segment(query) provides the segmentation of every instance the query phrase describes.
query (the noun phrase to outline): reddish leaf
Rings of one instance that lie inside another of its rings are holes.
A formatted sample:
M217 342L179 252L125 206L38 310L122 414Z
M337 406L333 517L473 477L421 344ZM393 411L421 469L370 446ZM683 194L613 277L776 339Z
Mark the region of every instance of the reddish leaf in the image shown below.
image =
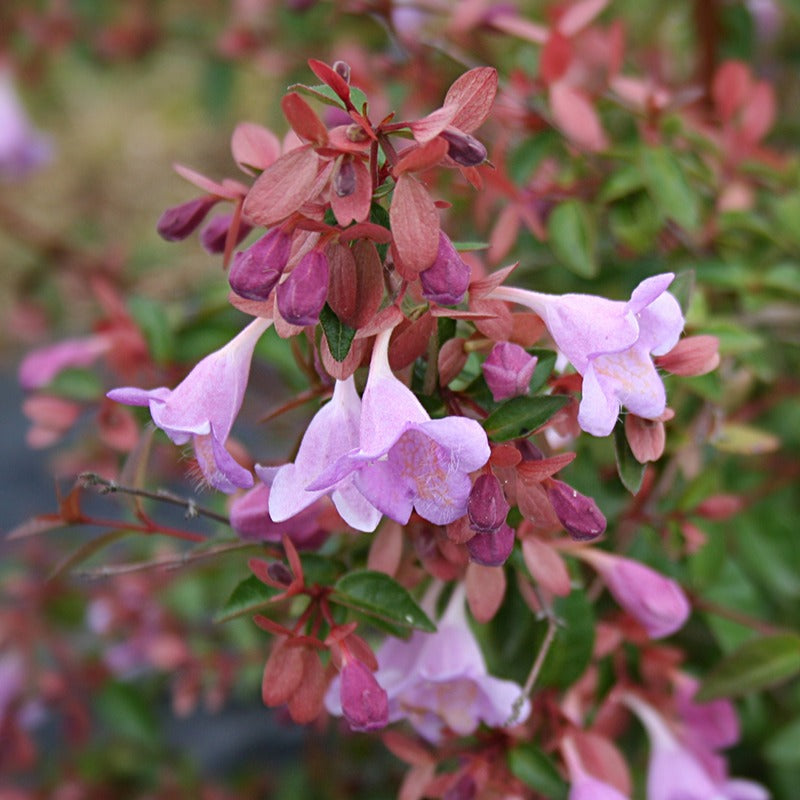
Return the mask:
M498 81L497 72L493 67L478 67L463 74L453 83L446 94L443 106L455 106L457 110L451 122L452 126L469 133L478 128L486 119L491 109L496 94Z
M269 319L273 318L273 309L274 305L272 296L264 301L256 301L243 298L231 291L228 296L228 302L234 307L246 314L256 317L261 317Z
M565 467L575 459L577 453L571 452L556 455L545 459L524 461L518 465L518 470L519 476L525 480L540 482L553 475Z
M302 655L302 678L299 685L288 701L288 711L293 721L298 724L307 724L316 719L322 711L324 698L328 683L326 673L317 651L307 648L292 648L299 650Z
M523 347L527 348L538 342L543 335L546 329L544 322L538 315L532 312L519 312L512 314L513 322L513 331L510 340L511 341Z
M265 665L262 683L262 700L268 708L286 703L300 685L303 679L305 648L288 646L285 641L280 641L274 647Z
M487 315L485 318L476 318L475 323L477 329L484 335L495 341L505 341L509 339L513 328L513 318L511 312L505 303L497 300L481 299L473 299L471 294L469 305L471 311Z
M396 327L405 318L401 310L396 305L390 305L378 312L371 321L358 330L355 338L358 339L374 336L383 331Z
M521 462L522 456L519 450L512 445L506 444L500 444L492 446L492 449L489 463L493 466L500 467L514 467Z
M384 293L383 268L380 257L374 244L365 240L357 240L353 246L352 250L355 261L356 294L355 313L353 317L353 327L361 328L374 318L382 302Z
M464 349L465 339L456 337L445 342L439 350L438 359L438 369L440 385L447 386L461 371L466 363L468 356Z
M505 570L501 567L487 567L474 563L470 563L466 572L466 589L468 604L473 615L478 622L485 623L490 621L494 616L502 603L505 594L506 586Z
M66 524L60 514L49 513L36 516L27 520L16 527L5 536L6 540L13 540L25 538L38 535L63 526Z
M600 780L613 786L624 795L628 796L631 792L631 779L628 766L624 758L611 740L593 732L577 730L571 735L578 751L580 761L588 772Z
M557 30L554 30L542 50L540 61L540 70L541 76L545 83L549 85L557 81L565 74L569 67L573 56L573 49L570 40Z
M309 66L314 73L320 80L331 88L348 107L352 106L350 99L350 85L333 68L326 63L315 59L308 59Z
M331 207L336 217L337 222L343 227L348 225L352 222L364 222L369 216L372 198L372 180L368 169L365 163L359 159L354 159L349 163L353 171L355 184L353 190L341 197L334 188L330 195Z
M390 209L390 222L395 246L404 267L415 273L421 272L432 265L438 253L440 226L438 212L426 188L414 177L406 173L398 177Z
M416 765L435 764L436 762L428 750L417 740L396 731L385 731L381 735L384 744L391 753L401 760L410 765Z
M429 341L435 330L436 323L435 318L427 312L412 323L403 326L392 338L389 349L389 357L390 365L393 370L399 370L409 365L417 358L427 351Z
M449 105L437 109L421 119L414 121L409 125L416 141L422 145L432 140L440 134L444 129L450 125L457 112L457 107L453 105Z
M518 265L518 261L513 264L495 271L486 277L472 282L469 288L470 296L476 298L482 298L489 294L495 289L502 284Z
M712 95L722 121L726 123L730 121L739 109L743 107L751 92L752 78L749 67L742 61L731 60L723 63L715 73L712 85Z
M243 210L246 217L256 224L269 227L281 221L299 209L312 195L317 178L318 168L318 157L311 147L307 145L286 153L264 170L255 182L245 198Z
M231 148L234 160L242 170L251 174L253 170L262 171L280 156L281 148L280 142L277 136L263 126L248 122L244 122L235 127L231 141Z
M603 11L608 4L609 0L581 0L568 8L558 21L558 29L566 36L573 36L588 25L598 15Z
M563 82L557 82L550 87L550 104L555 123L577 145L591 151L601 151L608 147L607 139L596 110L588 97L581 91Z
M346 357L342 361L338 361L332 356L327 338L323 335L320 345L320 350L323 366L330 376L338 380L345 380L357 370L363 361L367 348L366 339L354 340Z
M360 239L366 239L379 244L387 244L391 242L391 232L386 228L380 225L369 222L362 222L351 226L340 234L339 239L342 243Z
M561 556L550 546L534 536L529 536L522 541L522 553L526 566L534 579L542 588L555 595L564 597L570 594L571 590L569 573Z
M291 127L300 138L318 145L325 145L328 140L327 128L308 104L300 95L294 92L290 92L281 99L281 107Z
M227 199L234 200L241 196L242 192L237 189L237 182L229 182L229 185L223 185L222 183L216 182L196 171L179 164L173 164L173 169L182 177L186 180L207 193Z
M762 139L771 128L774 122L776 111L775 96L773 87L764 81L759 81L754 87L742 110L741 117L741 134L750 143L755 144Z
M370 547L367 564L367 569L375 570L394 577L397 573L401 561L403 548L403 528L396 522L387 520L374 536Z
M403 172L416 171L423 171L437 165L444 157L448 148L448 144L444 139L436 138L423 145L408 148L403 154L393 170L394 174L399 177Z

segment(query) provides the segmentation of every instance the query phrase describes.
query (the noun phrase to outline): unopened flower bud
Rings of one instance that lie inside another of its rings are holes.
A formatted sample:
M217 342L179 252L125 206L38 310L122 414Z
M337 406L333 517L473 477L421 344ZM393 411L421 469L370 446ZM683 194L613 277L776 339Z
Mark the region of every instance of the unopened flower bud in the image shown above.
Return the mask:
M338 197L348 197L355 191L356 185L356 177L354 165L350 158L346 158L342 162L333 179L333 187L334 191Z
M280 562L273 562L268 565L267 572L272 581L284 586L288 586L292 583L293 577L290 570L285 565Z
M469 167L476 166L483 163L487 157L487 151L484 145L476 138L455 128L447 128L440 135L448 144L447 155L459 165Z
M514 530L504 522L494 533L478 533L468 541L466 545L472 562L485 566L501 566L509 557L513 549L515 538Z
M574 540L589 540L598 537L606 530L606 519L593 499L582 494L564 482L551 479L547 488L547 494L554 511L560 522Z
M277 293L278 308L282 317L291 324L301 326L315 325L319 320L319 315L325 303L328 291L329 269L328 260L324 253L315 250L306 254L294 268L285 281L278 286Z
M437 256L433 264L427 269L419 273L423 289L423 296L427 299L442 305L456 305L462 301L469 285L471 274L470 267L460 256L445 233L440 232Z
M233 218L232 214L215 215L208 225L202 231L200 237L201 244L207 252L214 254L224 252L228 234ZM253 226L241 218L233 246L239 244L250 232Z
M504 523L510 507L504 495L502 487L497 477L491 473L483 473L476 480L469 495L467 509L471 526L477 533L493 533Z
M349 65L346 61L338 60L333 63L332 68L345 82L349 83L350 81L351 70Z
M192 233L202 222L212 207L219 201L218 197L211 195L206 195L165 210L157 223L157 231L161 237L168 241L179 241L184 239Z
M447 789L442 796L442 800L472 800L476 797L477 791L477 786L475 781L471 775L465 773L461 775L455 783Z
M282 228L274 228L244 251L235 254L229 275L229 282L232 289L239 296L253 300L265 300L278 282L289 259L291 248L291 238Z
M388 723L388 697L386 692L378 683L372 672L358 659L349 656L341 669L340 696L342 711L352 730L361 731L370 731L385 727Z
M482 367L484 376L495 402L528 393L530 381L538 361L537 357L529 355L522 346L506 341L496 342L489 355L485 360Z

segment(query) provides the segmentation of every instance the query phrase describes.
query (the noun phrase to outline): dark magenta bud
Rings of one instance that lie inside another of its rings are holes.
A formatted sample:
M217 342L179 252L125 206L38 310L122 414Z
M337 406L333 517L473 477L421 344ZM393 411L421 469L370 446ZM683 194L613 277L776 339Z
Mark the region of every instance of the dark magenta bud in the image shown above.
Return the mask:
M215 215L201 233L200 238L201 244L207 252L215 254L224 252L228 234L234 214ZM239 226L234 244L235 247L249 234L254 226L240 218Z
M381 687L371 671L359 660L351 657L346 660L340 674L340 700L343 713L352 730L361 731L370 731L385 727L388 723L388 697L386 691Z
M204 196L165 210L157 223L157 231L161 237L168 241L179 241L184 239L192 233L202 222L212 207L219 201L218 197L211 195Z
M329 263L324 253L314 250L305 255L293 269L286 280L278 286L277 293L278 310L283 318L289 323L300 326L315 325L319 320L319 315L327 298L329 275Z
M504 523L493 533L478 533L469 540L466 544L471 561L484 566L501 566L509 557L513 549L515 538L514 530L508 525Z
M351 71L350 66L346 61L338 60L333 63L332 68L348 85L350 81Z
M468 167L480 165L487 159L487 151L484 145L476 138L455 128L447 128L440 135L448 144L447 155L459 165Z
M233 291L239 296L253 300L266 300L272 290L278 282L288 262L291 250L291 238L282 228L274 228L243 252L237 252L234 257L229 274L229 283Z
M467 773L461 775L457 781L442 795L442 800L474 800L477 793L477 786L474 779Z
M573 539L584 541L596 538L604 532L606 527L606 519L593 499L581 494L567 484L559 480L551 479L547 488L547 494L554 511L560 522Z
M352 195L356 187L356 175L353 163L350 158L346 158L342 162L333 179L333 188L337 196L342 197L346 197Z
M292 583L293 577L291 571L283 564L279 562L273 562L268 565L267 573L272 580L281 585L288 586Z
M529 355L526 350L519 345L508 341L502 341L496 343L489 355L485 360L482 367L483 373L493 398L496 402L513 397L527 394L532 376L538 362L537 357Z
M504 495L502 487L497 477L491 473L483 473L476 480L471 490L468 500L467 510L472 529L479 533L493 533L504 523L510 507Z
M438 252L434 263L427 269L419 273L423 289L423 296L427 299L442 305L456 305L462 301L468 288L471 275L470 267L463 260L453 246L451 241L444 233L440 232Z

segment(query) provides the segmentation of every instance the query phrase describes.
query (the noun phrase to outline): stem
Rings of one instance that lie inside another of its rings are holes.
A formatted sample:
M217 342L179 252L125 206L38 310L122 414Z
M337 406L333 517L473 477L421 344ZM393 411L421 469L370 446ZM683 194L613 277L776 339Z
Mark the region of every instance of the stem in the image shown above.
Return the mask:
M764 636L780 635L793 632L791 629L773 625L750 615L715 603L697 595L690 595L690 602L695 609L704 611L740 624L751 629Z
M113 481L108 480L95 473L85 472L78 475L78 481L83 488L99 488L101 494L119 493L156 500L162 502L186 508L186 519L193 519L202 516L230 525L229 517L199 506L193 499L180 497L162 489L154 492L142 489L120 485ZM205 541L202 536L196 541Z

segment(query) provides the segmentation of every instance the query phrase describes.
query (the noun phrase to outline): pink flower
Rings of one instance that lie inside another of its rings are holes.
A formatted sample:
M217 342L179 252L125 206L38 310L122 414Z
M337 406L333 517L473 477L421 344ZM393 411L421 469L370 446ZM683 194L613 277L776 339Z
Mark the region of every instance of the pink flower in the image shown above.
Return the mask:
M340 709L352 729L358 731L370 731L385 727L388 723L388 700L386 691L382 688L371 671L360 660L348 654L344 656L344 661L339 678L339 691Z
M387 693L389 701L389 722L406 718L421 736L434 743L441 741L447 730L461 736L472 734L481 723L494 727L504 727L514 718L515 722L525 721L530 712L530 702L525 698L515 716L515 707L522 697L522 688L513 681L498 679L489 674L480 649L467 620L465 608L465 586L458 584L445 612L438 624L436 633L415 632L409 640L389 639L377 654L379 666L375 676Z
M644 419L656 419L664 412L666 405L665 389L650 356L668 353L678 340L684 324L682 313L676 299L666 291L674 276L671 272L643 280L633 292L629 301L621 302L584 294L549 295L512 287L499 287L489 296L527 306L541 316L557 346L584 378L578 420L582 429L595 436L605 436L611 433L622 405Z
M269 501L269 514L273 521L280 523L294 517L324 495L331 494L333 502L345 522L356 530L373 531L381 519L381 512L370 503L356 487L353 475L349 473L321 488L310 489L325 469L358 448L362 404L351 377L344 381L337 381L331 401L320 409L310 423L304 435L294 463L281 466L272 477L268 468L257 466L256 470L265 482L271 482Z
M52 150L49 140L33 127L19 99L9 69L0 65L0 180L7 181L21 178L50 160Z
M401 524L407 523L413 510L434 524L446 524L464 515L472 485L469 474L485 464L490 454L486 433L475 420L459 417L432 420L411 391L392 374L387 358L391 329L378 334L375 341L369 374L363 398L358 436L358 449L342 457L307 488L326 491L354 472L355 485L373 506Z
M30 390L39 389L47 385L63 370L73 367L87 367L109 350L112 344L111 337L100 334L85 337L68 339L31 351L21 362L18 373L19 382L23 389Z
M651 638L660 638L670 635L682 627L691 612L691 608L683 591L677 583L637 561L597 550L588 548L574 551L577 556L589 562L599 573L615 600L644 627Z
M696 754L681 744L669 728L666 721L656 710L636 696L627 694L624 701L636 714L647 730L651 747L647 783L647 800L768 800L770 794L761 786L753 782L736 779L730 780L724 775L720 778L713 777Z
M257 318L224 347L204 358L174 390L163 387L150 390L128 387L114 389L107 394L113 400L130 405L148 406L154 422L177 446L192 441L200 468L209 484L223 492L232 493L238 488L249 488L253 486L253 474L236 462L224 446L241 406L248 379L253 350L259 338L271 324L271 320Z
M587 772L581 760L578 749L571 737L567 736L561 741L561 748L569 773L571 785L568 800L628 800L628 796L613 786Z
M499 401L528 393L530 381L538 361L537 357L529 355L520 345L503 341L495 344L482 366L484 376L495 401Z

